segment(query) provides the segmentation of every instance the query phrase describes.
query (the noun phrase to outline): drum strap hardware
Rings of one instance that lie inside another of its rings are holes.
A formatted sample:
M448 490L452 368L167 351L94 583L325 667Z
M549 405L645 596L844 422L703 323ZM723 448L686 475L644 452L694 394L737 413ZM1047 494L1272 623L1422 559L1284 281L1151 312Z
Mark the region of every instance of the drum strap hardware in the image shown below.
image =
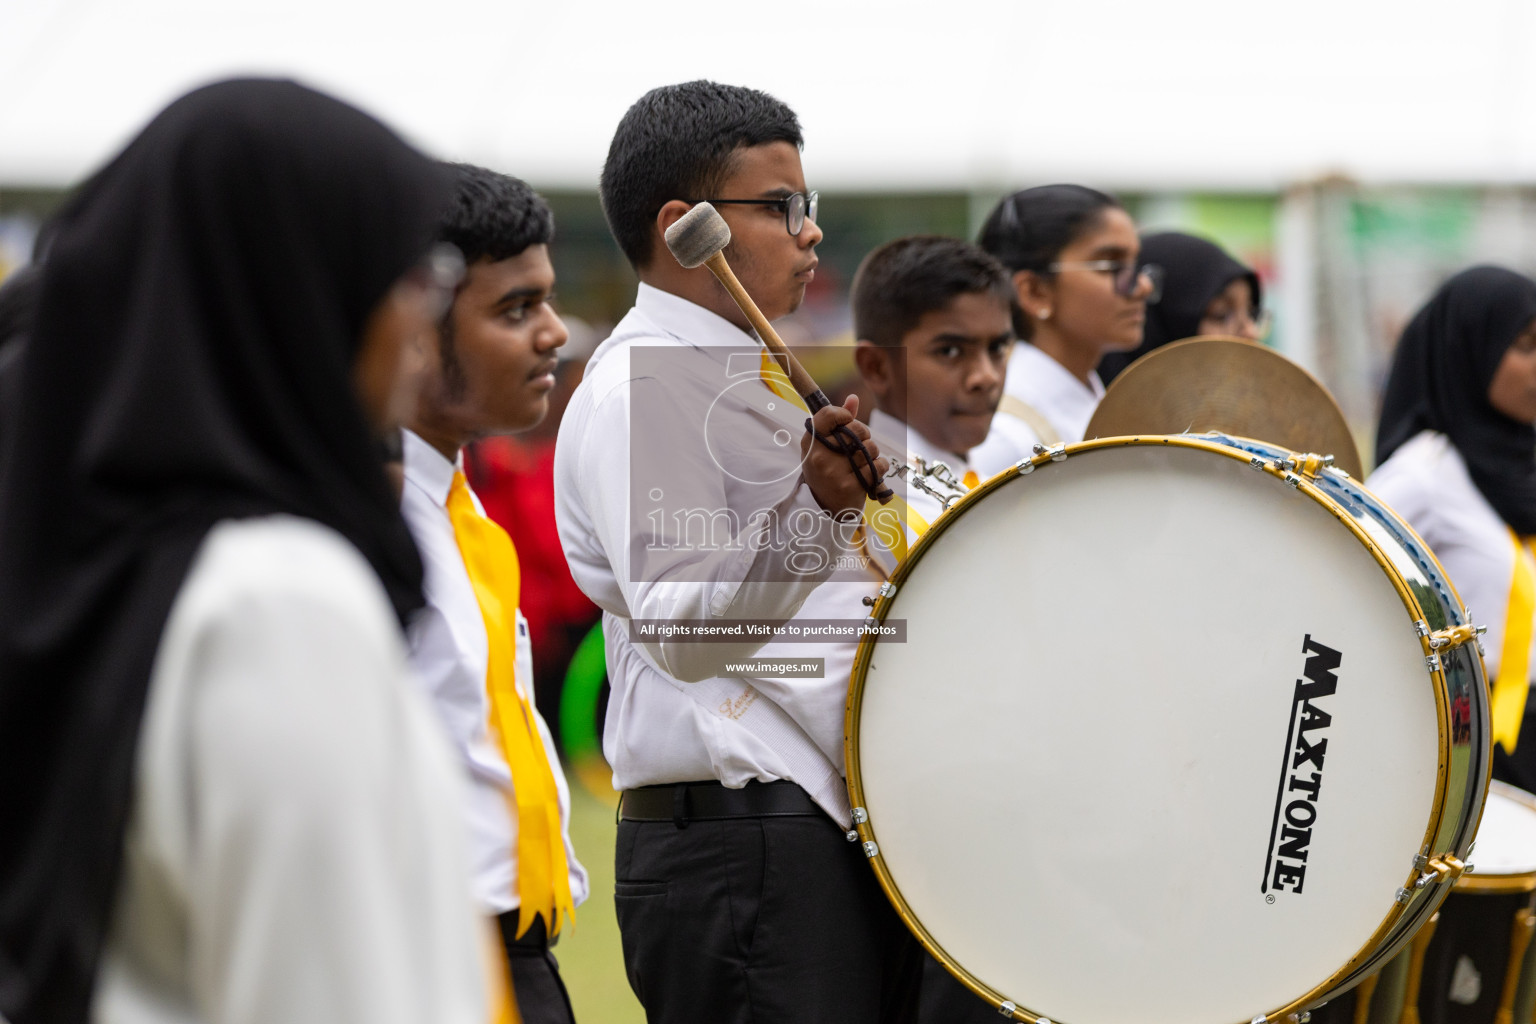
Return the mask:
M1004 1001L999 1007L999 1013L1005 1017L1012 1018L1016 1009L1016 1005L1010 1001Z

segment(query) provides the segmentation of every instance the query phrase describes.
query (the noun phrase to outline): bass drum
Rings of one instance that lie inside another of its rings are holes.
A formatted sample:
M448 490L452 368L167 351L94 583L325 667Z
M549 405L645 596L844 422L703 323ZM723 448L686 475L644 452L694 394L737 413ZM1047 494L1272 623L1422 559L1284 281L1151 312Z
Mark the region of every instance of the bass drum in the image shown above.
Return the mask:
M1233 1024L1297 1016L1382 967L1434 912L1459 875L1485 799L1489 765L1487 697L1475 632L1437 561L1412 531L1357 483L1319 458L1215 434L1108 439L1048 449L982 485L936 522L881 591L854 668L846 729L848 777L858 835L885 892L922 943L961 981L1012 1019L1078 1024ZM905 643L881 642L876 626L904 619Z

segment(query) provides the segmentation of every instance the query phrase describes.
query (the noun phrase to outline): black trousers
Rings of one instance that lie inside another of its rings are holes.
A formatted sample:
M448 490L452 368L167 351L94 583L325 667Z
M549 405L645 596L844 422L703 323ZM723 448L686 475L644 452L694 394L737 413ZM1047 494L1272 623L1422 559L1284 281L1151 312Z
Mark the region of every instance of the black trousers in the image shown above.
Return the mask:
M514 1000L524 1024L576 1024L567 991L559 974L557 961L551 952L544 920L539 916L521 938L516 937L518 911L514 910L498 916L498 923L511 974Z
M617 834L615 899L628 979L653 1024L914 1024L922 972L923 952L886 899L860 847L825 815L747 817L722 820L620 821Z

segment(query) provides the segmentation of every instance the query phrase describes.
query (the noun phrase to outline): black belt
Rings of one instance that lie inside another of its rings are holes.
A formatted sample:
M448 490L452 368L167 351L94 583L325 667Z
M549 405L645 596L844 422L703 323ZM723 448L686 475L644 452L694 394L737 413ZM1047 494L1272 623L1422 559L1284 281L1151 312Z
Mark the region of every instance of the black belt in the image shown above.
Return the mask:
M554 942L550 941L543 916L538 914L521 938L517 937L516 932L519 919L519 909L514 909L497 916L498 923L503 939L504 945L509 955L541 955L559 940L557 935Z
M626 790L621 794L620 820L639 822L671 822L679 828L685 828L689 822L763 817L826 816L824 812L802 788L791 781L766 782L750 781L741 789L727 788L717 781L677 783Z

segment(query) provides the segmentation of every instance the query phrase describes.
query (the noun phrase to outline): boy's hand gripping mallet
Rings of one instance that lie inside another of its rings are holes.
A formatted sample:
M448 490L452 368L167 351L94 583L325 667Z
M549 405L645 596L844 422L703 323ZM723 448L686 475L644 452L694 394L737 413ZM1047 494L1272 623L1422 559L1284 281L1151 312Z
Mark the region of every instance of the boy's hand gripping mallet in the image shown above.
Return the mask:
M812 414L832 404L784 344L730 268L722 252L731 239L729 226L711 204L701 201L666 230L665 239L668 248L683 267L691 269L703 265L711 271L732 297L768 349L786 369L789 380ZM815 440L849 459L857 478L871 497L882 503L888 502L894 494L876 474L873 460L861 441L843 424L831 435L822 435L814 429L813 420L808 418L805 426Z

